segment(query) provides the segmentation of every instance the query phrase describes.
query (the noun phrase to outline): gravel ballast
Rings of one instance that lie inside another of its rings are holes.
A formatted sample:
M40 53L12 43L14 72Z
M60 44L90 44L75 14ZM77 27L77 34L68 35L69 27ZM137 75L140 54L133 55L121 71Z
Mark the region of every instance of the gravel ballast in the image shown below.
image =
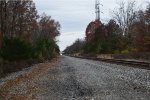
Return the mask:
M8 91L1 96L0 99L9 100L21 100L19 99L28 100L150 100L150 70L142 69L140 69L140 66L137 68L125 66L123 65L111 64L103 62L76 58L64 56L63 56L58 59L60 60L55 61L52 63L40 64L35 67L32 68L24 71L28 71L22 75L22 80L17 84L10 87L9 87ZM25 75L23 75L29 73L36 73L32 75L32 77ZM7 79L11 79L6 77L6 78L2 80L5 80L7 84ZM0 84L0 89L2 88L4 84ZM16 74L13 74L15 75L21 72L16 72ZM12 77L14 76L12 75L8 77ZM0 92L3 92L2 89Z

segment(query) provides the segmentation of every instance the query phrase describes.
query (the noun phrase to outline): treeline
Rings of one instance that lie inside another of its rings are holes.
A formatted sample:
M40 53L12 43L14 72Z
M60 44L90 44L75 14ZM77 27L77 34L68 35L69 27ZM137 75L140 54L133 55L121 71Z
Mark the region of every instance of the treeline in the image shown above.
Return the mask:
M37 59L38 60L51 59L57 55L59 54L59 48L57 44L56 43L56 39L55 39L60 33L60 24L49 16L43 13L43 15L38 15L38 13L36 9L35 4L32 0L1 0L0 3L0 65L1 63L0 73L3 69L3 66L5 63L14 62Z
M80 53L81 51L81 50L85 44L85 41L83 40L78 39L70 46L66 47L66 49L62 52L66 54L71 54Z
M138 52L150 52L150 3L147 7L145 11L141 10L137 11L136 6L136 2L132 1L128 2L130 3L120 2L120 3L118 8L114 10L113 18L106 24L100 23L102 22L97 20L95 21L90 23L87 28L86 33L86 37L84 41L85 42L81 41L78 40L70 46L65 49L64 52L66 54L72 54L76 53L85 54L127 54L133 52L133 53ZM73 49L77 47L80 47L77 49Z

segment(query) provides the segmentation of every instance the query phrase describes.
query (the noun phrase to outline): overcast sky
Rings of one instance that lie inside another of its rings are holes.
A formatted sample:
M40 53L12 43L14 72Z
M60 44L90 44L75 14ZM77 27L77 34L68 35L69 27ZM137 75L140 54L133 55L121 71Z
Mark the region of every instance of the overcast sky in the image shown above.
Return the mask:
M61 50L61 51L67 47L65 46L68 46L72 44L77 38L84 38L85 36L85 31L86 27L91 21L95 20L95 0L33 0L35 3L38 10L39 14L41 14L44 12L48 15L49 15L54 19L60 22L61 26L61 34L58 38L58 44ZM117 5L117 1L118 2L122 0L101 0L101 2L103 5L101 9L101 11L105 14L101 14L101 21L104 23L108 21L112 16L112 12ZM143 8L145 7L146 2L149 2L149 0L134 0L137 1L139 6Z

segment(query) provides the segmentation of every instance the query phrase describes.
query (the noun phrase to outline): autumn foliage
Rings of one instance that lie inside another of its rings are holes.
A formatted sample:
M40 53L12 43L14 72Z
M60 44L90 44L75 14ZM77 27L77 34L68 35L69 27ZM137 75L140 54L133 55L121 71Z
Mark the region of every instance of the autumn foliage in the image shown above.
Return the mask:
M93 21L89 23L85 32L86 34L85 43L80 49L80 54L104 54L126 54L131 53L146 52L150 52L150 5L148 5L146 10L139 10L139 12L136 8L136 2L132 1L131 1L126 4L125 2L121 2L120 1L119 6L114 12L113 18L108 21L108 23L105 23L105 24L98 20ZM74 44L69 47L71 47L73 48ZM68 46L67 49L69 48ZM71 52L71 48L70 49Z
M60 31L60 24L49 16L45 14L44 14L41 16L38 15L37 12L34 2L31 0L19 0L13 1L9 0L8 2L5 0L1 0L0 3L1 7L0 5L0 27L1 39L0 39L2 51L4 46L7 46L5 42L8 42L5 40L3 41L4 38L7 38L8 41L14 42L16 42L12 40L19 39L21 39L25 41L27 41L34 47L36 44L37 39L44 38L44 39L48 39L49 43L54 43L55 45L55 37L59 35L60 34L59 29ZM15 47L10 50L17 48L18 47ZM17 52L20 52L18 51L20 50L16 49ZM17 40L19 41L21 40Z
M34 3L32 0L0 0L0 70L2 70L3 70L3 64L11 62L25 61L28 60L40 60L51 59L57 55L59 54L59 48L56 43L56 39L55 39L60 33L60 24L49 16L43 13L41 16L39 16ZM1 71L0 71L0 75L1 75Z

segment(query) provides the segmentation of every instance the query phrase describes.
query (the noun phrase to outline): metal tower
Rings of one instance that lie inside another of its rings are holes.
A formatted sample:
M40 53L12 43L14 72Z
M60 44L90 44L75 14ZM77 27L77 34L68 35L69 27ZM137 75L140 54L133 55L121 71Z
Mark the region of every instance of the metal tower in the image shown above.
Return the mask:
M95 10L96 16L96 20L99 20L100 22L100 14L101 12L100 9L101 11L100 6L103 4L100 4L99 0L95 0Z

